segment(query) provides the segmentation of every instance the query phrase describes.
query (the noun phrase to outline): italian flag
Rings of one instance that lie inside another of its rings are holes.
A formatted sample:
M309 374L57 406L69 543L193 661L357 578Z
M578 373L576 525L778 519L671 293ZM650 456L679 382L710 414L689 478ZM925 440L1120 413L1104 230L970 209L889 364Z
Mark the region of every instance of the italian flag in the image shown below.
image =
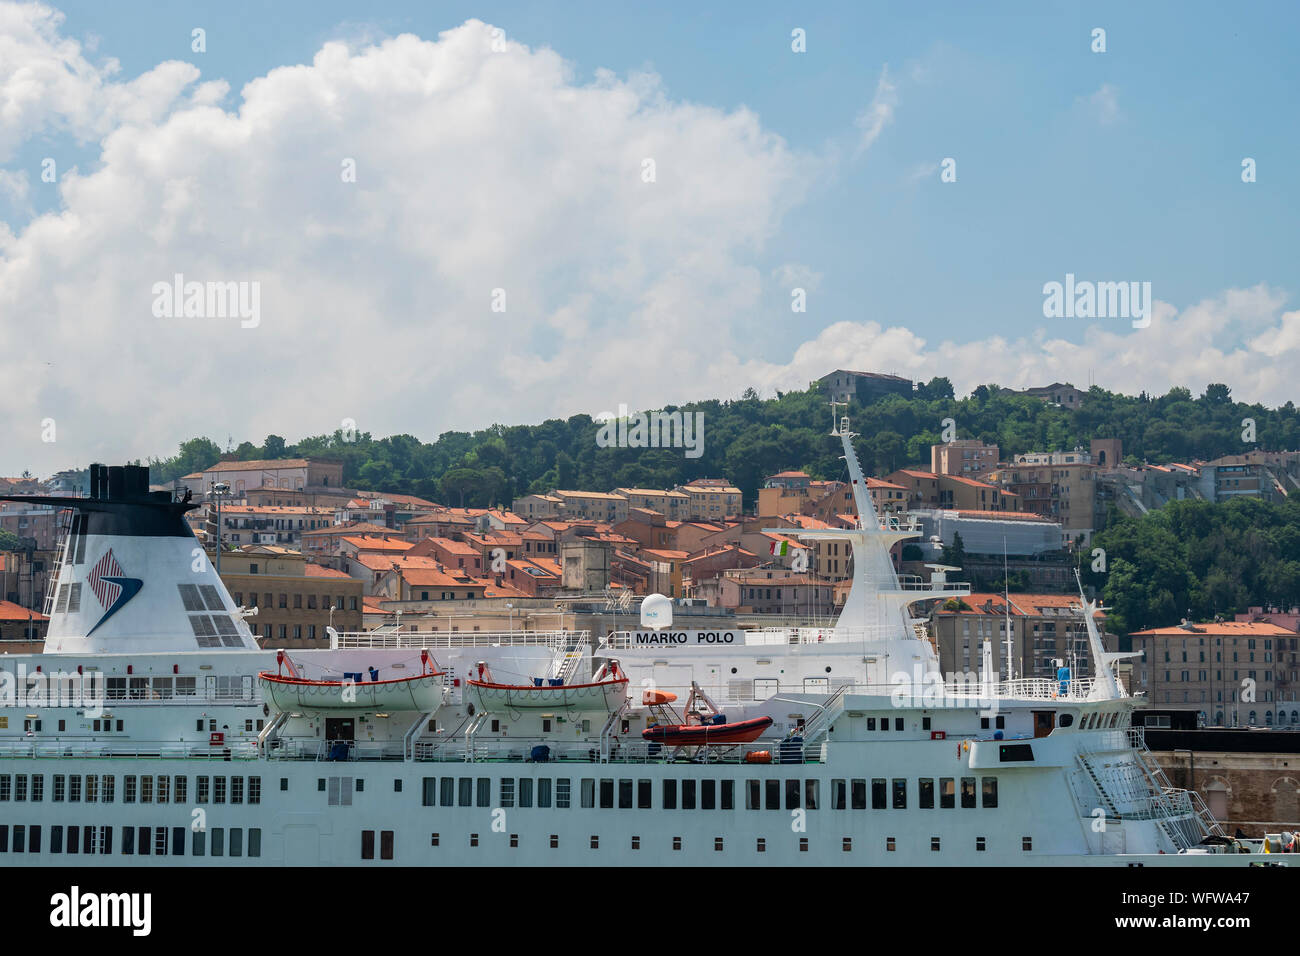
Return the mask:
M785 540L773 541L769 551L773 555L786 555L789 551L789 542Z

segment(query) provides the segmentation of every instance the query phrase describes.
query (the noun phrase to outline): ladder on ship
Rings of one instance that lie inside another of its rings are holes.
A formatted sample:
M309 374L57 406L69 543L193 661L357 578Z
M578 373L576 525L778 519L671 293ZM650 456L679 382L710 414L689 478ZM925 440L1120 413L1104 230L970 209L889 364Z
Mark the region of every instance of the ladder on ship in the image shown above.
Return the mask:
M1182 789L1174 787L1147 748L1143 745L1135 748L1139 764L1149 779L1151 786L1162 795L1187 794L1190 805L1206 834L1223 837L1227 835L1221 826L1214 818L1198 792L1192 789Z
M804 724L802 735L805 758L813 747L820 746L829 735L833 724L845 711L845 697L851 685L845 684L835 691Z
M55 550L57 556L52 573L48 579L43 604L42 612L48 620L54 608L56 596L62 569L67 560L67 551L71 537L70 533L76 512L71 509L61 509L56 519L57 536Z
M586 641L581 638L565 643L559 650L559 656L553 667L552 677L558 679L567 685L576 673L583 660Z

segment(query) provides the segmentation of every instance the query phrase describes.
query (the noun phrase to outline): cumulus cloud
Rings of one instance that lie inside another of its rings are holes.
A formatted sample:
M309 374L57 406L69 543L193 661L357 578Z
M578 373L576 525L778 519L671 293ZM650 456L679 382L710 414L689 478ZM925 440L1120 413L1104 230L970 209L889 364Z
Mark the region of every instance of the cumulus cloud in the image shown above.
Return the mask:
M1116 122L1120 116L1120 110L1118 102L1118 89L1110 83L1104 83L1098 90L1081 100L1089 111L1101 125L1110 125Z
M790 363L737 362L730 369L732 390L752 386L769 394L776 389L799 389L835 368L887 371L924 381L934 376L949 376L960 396L981 384L1023 387L1065 380L1086 388L1089 374L1097 385L1132 394L1142 389L1161 395L1176 384L1198 390L1212 382L1237 383L1234 394L1239 400L1279 405L1294 399L1293 377L1288 370L1300 356L1300 311L1282 311L1287 298L1282 292L1262 284L1248 289L1234 289L1181 310L1157 300L1150 327L1135 330L1128 320L1100 320L1085 325L1077 320L1053 320L1030 335L1013 339L991 336L971 341L944 340L933 344L905 327L886 327L876 322L837 322L797 349ZM1063 337L1078 334L1071 324L1084 325L1081 342Z
M7 467L51 470L91 456L111 460L167 452L180 439L201 432L220 439L330 432L346 417L378 435L407 430L430 438L445 429L664 400L664 379L707 381L711 360L745 343L743 328L772 277L756 265L758 254L803 190L808 162L743 108L730 112L669 100L653 75L619 79L604 71L582 85L556 52L509 43L496 50L494 28L472 20L429 41L405 34L363 47L327 42L309 64L277 68L245 85L234 109L221 108L224 84L201 84L188 64L164 64L128 84L115 82L116 64L91 64L58 30L61 16L44 7L0 5L7 52L27 65L0 72L6 148L52 127L102 140L94 170L60 178L60 208L0 235L0 348L26 383L8 408ZM155 318L153 286L179 274L187 281L260 283L261 323L245 330L236 318ZM43 446L40 422L56 419L58 442Z

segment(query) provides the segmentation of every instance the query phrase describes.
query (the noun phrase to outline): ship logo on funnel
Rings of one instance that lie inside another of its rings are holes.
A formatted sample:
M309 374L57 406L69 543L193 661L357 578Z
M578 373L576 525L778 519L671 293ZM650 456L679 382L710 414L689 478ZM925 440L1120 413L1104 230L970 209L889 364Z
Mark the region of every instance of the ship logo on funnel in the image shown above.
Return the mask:
M123 576L121 567L116 560L111 549L96 562L91 570L88 581L92 590L105 612L96 624L87 633L87 637L91 634L137 594L141 590L143 583L142 579Z

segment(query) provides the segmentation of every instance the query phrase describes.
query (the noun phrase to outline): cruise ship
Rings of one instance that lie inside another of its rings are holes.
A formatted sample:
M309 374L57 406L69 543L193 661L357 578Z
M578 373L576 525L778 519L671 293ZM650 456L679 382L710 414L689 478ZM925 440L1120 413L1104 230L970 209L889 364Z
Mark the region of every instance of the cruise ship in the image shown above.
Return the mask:
M1143 701L1125 692L1095 624L1096 605L1080 597L1095 672L1052 679L1007 679L993 671L988 647L977 675L944 675L915 605L969 593L937 567L928 581L899 578L889 548L916 532L874 511L846 417L832 418L856 497L857 527L784 532L843 541L854 549L852 588L835 626L735 631L673 630L668 599L646 597L640 630L435 633L393 628L330 635L330 647L290 652L262 649L184 519L192 504L149 489L147 468L92 466L89 497L22 497L68 511L48 601L50 620L44 653L0 656L0 863L7 865L333 866L896 865L904 866L1239 865L1289 862L1261 840L1234 839L1222 831L1195 793L1170 786L1131 720Z

